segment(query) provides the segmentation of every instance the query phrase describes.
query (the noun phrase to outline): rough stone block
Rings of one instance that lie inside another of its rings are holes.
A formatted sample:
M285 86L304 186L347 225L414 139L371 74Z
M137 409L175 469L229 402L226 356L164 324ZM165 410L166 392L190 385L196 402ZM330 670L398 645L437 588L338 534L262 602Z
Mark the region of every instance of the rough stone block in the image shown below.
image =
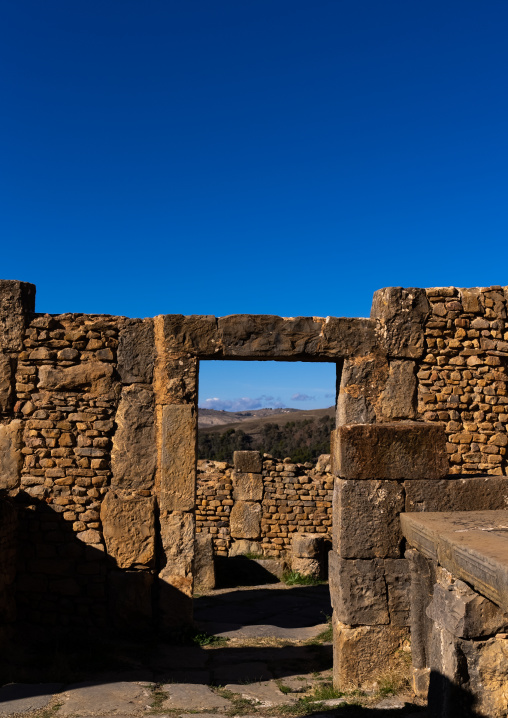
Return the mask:
M445 629L454 636L468 639L473 638L488 637L500 631L506 631L508 624L508 616L497 606L492 602L474 591L462 581L458 580L446 586L439 582L435 586L432 600L427 609L427 616L439 626Z
M410 626L410 600L411 578L410 565L408 559L385 559L384 564L384 573L388 596L388 607L390 618L390 624L401 627Z
M291 550L293 557L297 557L321 560L323 550L323 534L305 533L294 533L292 537Z
M233 496L234 500L261 501L263 497L263 478L261 474L251 473L240 473L234 470L233 475Z
M23 425L21 420L14 420L7 424L0 424L0 489L13 489L19 486L21 477L21 469L23 465L23 456L21 452L22 444L22 433Z
M391 357L398 358L418 358L422 356L424 347L424 324L431 309L424 289L395 287L388 287L378 290L374 293L371 314L371 319L375 320L378 340L386 353Z
M400 525L399 515L404 509L404 493L401 484L395 481L373 480L350 480L336 479L334 486L334 518L332 532L334 549L342 558L359 558L363 559L388 557L400 558L403 538Z
M319 352L319 347L322 342L321 331L324 320L310 317L285 318L273 315L252 315L240 314L218 318L219 333L224 356L230 356L264 358L287 357L296 358L315 357Z
M15 280L0 280L0 349L13 352L22 351L26 322L26 317L35 311L35 285Z
M155 419L155 405L153 393L137 385L132 385L123 389L116 417L117 428L113 439L112 456L112 477L111 484L113 488L141 490L153 490L157 458Z
M320 578L322 571L322 565L319 559L299 557L300 556L291 556L291 569L299 574L303 576L309 576L315 578Z
M333 643L333 679L334 687L339 690L348 690L354 687L362 687L369 688L385 673L389 672L396 662L396 655L408 638L408 629L391 626L372 626L368 625L352 627L342 623L334 616L333 623L334 638Z
M155 557L155 529L154 525L155 509L155 500L151 497L122 496L111 489L105 496L101 504L100 516L103 528L103 534L108 554L115 560L119 568L130 569L148 568L153 565Z
M143 320L129 320L120 331L117 356L118 370L121 380L124 384L137 383L151 383L155 358L153 319L145 319Z
M322 327L322 340L320 344L320 354L336 358L341 357L363 356L369 354L374 350L376 345L375 322L369 319L361 318L327 317Z
M262 473L262 458L260 452L256 451L235 451L233 454L233 460L235 471L239 473Z
M161 619L163 627L171 627L180 625L191 619L192 615L193 568L194 554L194 514L176 511L160 516L161 536L165 564L159 574L159 604L161 612Z
M195 495L195 484L196 480L195 471L196 435L197 429L196 413L194 405L180 405L172 404L158 407L158 416L161 446L159 502L162 511L187 511L194 509Z
M415 362L408 360L393 360L390 362L389 373L384 390L380 398L381 410L383 417L390 420L401 419L415 419L417 415L417 379L415 373Z
M115 630L126 636L146 636L152 627L152 599L153 575L146 571L113 571L108 574L108 592L109 616Z
M432 622L428 617L426 610L431 601L436 580L435 570L436 566L432 561L426 558L419 552L413 549L408 549L404 556L409 560L411 576L410 587L410 616L412 663L415 670L426 669L430 665L429 658L429 651Z
M337 426L348 424L355 424L374 423L380 410L379 401L388 376L388 360L378 352L369 355L345 360L340 378L340 386L337 401Z
M154 372L154 388L157 404L163 405L170 404L197 404L198 370L198 361L196 357L187 354L171 355L161 351L157 355Z
M448 473L448 459L445 451L446 437L443 428L439 425L415 422L401 423L390 423L383 424L356 424L337 427L336 434L334 468L338 476L348 479L441 479Z
M467 662L468 680L467 687L470 693L476 700L474 707L477 715L486 716L490 718L505 718L507 714L508 698L508 639L505 634L500 634L487 640L479 641L459 641L459 651L464 656ZM432 699L431 690L429 686L429 703ZM468 715L464 710L460 715Z
M410 480L403 482L406 496L405 503L405 512L414 512L494 510L503 509L508 505L508 478L497 476L454 478L438 480Z
M258 503L243 501L237 501L231 509L230 518L230 529L231 537L235 538L256 539L260 537L260 531L261 507Z
M390 620L388 611L386 586L384 576L384 569L383 562L379 560L344 560L332 550L329 555L329 577L331 601L336 616L339 621L352 625L377 625L388 624Z
M187 316L176 314L178 315L162 315L154 318L159 353L173 354L188 353L201 358L212 357L220 351L221 345L217 325L217 319L210 315L191 315Z
M429 685L430 677L430 668L413 668L412 675L412 687L414 694L420 698L426 699L428 694Z
M262 551L261 544L256 541L251 541L243 539L238 539L240 540L233 541L230 547L228 554L229 557L242 556L248 554L260 554Z
M38 388L55 391L77 391L86 390L91 394L98 395L109 392L112 386L113 365L102 362L91 361L67 367L54 367L46 365L40 366Z
M214 562L213 541L212 534L200 533L195 534L194 559L194 589L200 591L207 591L215 588L215 569Z
M6 355L0 352L0 413L6 413L11 412L13 400L13 372L10 358Z

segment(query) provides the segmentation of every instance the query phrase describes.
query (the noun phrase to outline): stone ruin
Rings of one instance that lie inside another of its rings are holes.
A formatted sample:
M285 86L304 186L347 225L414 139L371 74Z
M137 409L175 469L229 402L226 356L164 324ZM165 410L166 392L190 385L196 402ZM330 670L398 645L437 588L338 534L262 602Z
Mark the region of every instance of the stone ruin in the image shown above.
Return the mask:
M433 561L427 585L451 586L450 597L467 592L457 581L471 581L470 589L505 613L504 594L490 590L492 569L477 583L432 551L430 538L424 550L398 517L419 512L503 511L508 502L507 454L508 288L386 288L375 292L370 318L316 317L286 318L260 315L204 316L168 315L145 319L67 313L54 315L35 313L35 286L5 279L0 282L0 547L0 636L3 641L27 629L42 636L59 631L169 633L191 622L195 548L197 395L199 360L262 360L334 362L337 368L337 429L332 437L333 519L330 583L334 615L334 674L337 687L373 681L381 664L389 668L412 634L414 647L423 622L434 618L441 587L416 608L417 561ZM447 692L431 678L434 671L455 685L459 679L442 656L464 654L464 635L449 639L450 625L439 625L432 649L413 649L416 691L425 693L429 679L435 701ZM248 520L258 501L237 499ZM256 472L238 469L238 492ZM480 689L464 673L461 688L475 695ZM499 686L507 686L502 674L491 666ZM473 639L486 635L484 625ZM507 641L500 629L496 641Z

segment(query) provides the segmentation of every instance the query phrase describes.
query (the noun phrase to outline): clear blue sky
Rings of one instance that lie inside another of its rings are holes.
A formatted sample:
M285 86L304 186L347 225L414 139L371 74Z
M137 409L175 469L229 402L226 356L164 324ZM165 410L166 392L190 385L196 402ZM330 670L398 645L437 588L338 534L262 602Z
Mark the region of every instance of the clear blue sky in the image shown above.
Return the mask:
M1 165L0 180L1 277L25 279L37 284L39 312L81 311L146 316L162 313L271 313L285 315L368 315L374 289L389 285L422 286L507 284L508 2L502 0L240 0L3 0L0 6ZM218 396L202 375L202 397L234 401L243 394ZM313 395L311 379L303 379L295 393ZM254 397L276 394L260 389ZM230 364L219 370L232 377Z

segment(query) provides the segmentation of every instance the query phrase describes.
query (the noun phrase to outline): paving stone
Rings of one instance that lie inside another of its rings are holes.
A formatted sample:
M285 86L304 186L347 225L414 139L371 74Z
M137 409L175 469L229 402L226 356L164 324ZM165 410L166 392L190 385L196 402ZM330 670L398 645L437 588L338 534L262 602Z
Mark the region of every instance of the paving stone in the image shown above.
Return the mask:
M41 709L48 705L54 694L58 693L64 685L60 683L32 684L13 683L3 686L0 690L0 716L7 716Z
M252 701L262 707L271 707L293 702L298 699L289 695L282 693L274 681L265 681L258 683L254 683L250 685L236 684L226 684L225 689L234 693L240 694L242 698Z
M209 687L205 685L186 683L180 684L164 684L160 689L167 693L169 697L163 704L163 709L171 710L175 709L194 710L219 709L230 708L231 702L213 692Z
M63 694L64 702L59 711L58 716L87 716L97 713L103 715L132 715L148 708L151 702L150 692L147 686L143 686L138 683L122 681L101 684L96 681L89 681L69 686Z
M242 683L255 682L271 680L273 676L264 662L246 662L244 663L226 664L214 670L214 677L215 683L222 685L230 683Z

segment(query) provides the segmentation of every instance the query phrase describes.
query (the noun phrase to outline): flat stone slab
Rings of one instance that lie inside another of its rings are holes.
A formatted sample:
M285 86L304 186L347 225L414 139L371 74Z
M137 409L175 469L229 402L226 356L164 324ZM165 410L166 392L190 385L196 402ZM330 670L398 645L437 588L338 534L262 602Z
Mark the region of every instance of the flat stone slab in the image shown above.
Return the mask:
M241 695L242 698L249 700L265 708L276 706L293 702L297 700L295 697L282 693L274 681L262 681L264 682L254 683L249 685L237 684L226 684L225 689L234 693Z
M95 680L69 686L63 693L64 702L58 712L58 716L89 716L94 714L107 715L133 715L150 707L151 697L148 687L132 682L123 681L111 683L100 683Z
M219 709L223 709L231 707L231 702L214 693L208 686L196 684L185 683L181 684L165 684L160 688L169 695L168 699L163 704L163 710L170 710L179 709L192 711L196 710Z
M202 630L219 637L236 638L262 638L266 637L279 638L291 640L308 640L314 638L327 628L327 624L322 624L317 626L289 628L268 624L250 625L244 626L237 624L220 624L200 622L199 625Z
M64 685L60 683L32 684L13 683L3 686L0 690L0 716L6 716L41 709L47 706L52 699L54 694L58 693Z
M240 684L245 688L245 684L270 680L274 677L268 669L266 664L261 662L247 662L243 663L227 664L218 667L214 671L214 677L215 683L222 685L235 683Z
M432 512L401 514L402 531L409 544L448 570L455 576L462 579L471 585L480 593L508 612L508 511L503 510L496 511Z

